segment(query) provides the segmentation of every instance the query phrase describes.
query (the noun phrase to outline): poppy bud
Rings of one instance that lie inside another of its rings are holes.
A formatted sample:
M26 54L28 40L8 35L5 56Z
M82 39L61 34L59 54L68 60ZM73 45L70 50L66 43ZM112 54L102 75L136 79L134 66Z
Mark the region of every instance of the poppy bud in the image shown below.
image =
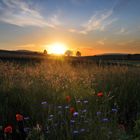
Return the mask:
M71 101L71 97L70 96L66 96L66 101L69 103Z
M4 133L12 133L12 129L13 131L12 126L8 125L10 126L5 127L4 129Z
M72 115L75 111L75 108L73 107L70 108L70 112Z
M97 94L98 97L102 97L103 95L103 93L101 92Z
M23 121L23 116L20 114L16 114L16 120L19 121Z

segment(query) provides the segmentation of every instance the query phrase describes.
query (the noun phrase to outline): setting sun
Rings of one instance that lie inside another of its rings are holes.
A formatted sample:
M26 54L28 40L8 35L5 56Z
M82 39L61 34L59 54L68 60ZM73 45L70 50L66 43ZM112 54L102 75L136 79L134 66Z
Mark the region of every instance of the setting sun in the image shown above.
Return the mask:
M66 45L65 45L61 43L53 43L55 44L51 44L47 46L48 50L47 48L49 54L53 54L60 55L64 54L67 49Z

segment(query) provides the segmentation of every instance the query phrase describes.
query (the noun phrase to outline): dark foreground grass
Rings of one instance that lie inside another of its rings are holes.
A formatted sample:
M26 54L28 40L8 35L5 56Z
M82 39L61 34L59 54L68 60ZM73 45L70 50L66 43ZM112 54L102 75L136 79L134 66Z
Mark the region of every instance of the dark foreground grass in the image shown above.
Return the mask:
M10 138L15 136L13 135L18 135L18 139L23 139L38 140L94 140L114 140L139 139L140 137L139 133L140 105L140 68L117 66L100 67L95 65L77 64L76 66L72 66L64 62L59 63L51 61L51 62L37 64L33 66L29 65L24 65L9 63L0 63L0 113L1 137ZM4 128L9 125L12 126L12 133L6 133L4 137ZM21 121L16 121L16 114L20 114L25 118ZM22 131L18 128L23 127Z

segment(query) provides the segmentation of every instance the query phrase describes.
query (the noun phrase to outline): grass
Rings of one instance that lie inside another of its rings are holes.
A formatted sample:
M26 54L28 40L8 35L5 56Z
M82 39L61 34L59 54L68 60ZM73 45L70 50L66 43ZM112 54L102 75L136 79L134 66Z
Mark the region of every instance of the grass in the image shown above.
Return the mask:
M137 129L135 125L135 121L140 119L140 97L139 93L140 89L140 69L138 68L123 66L98 66L94 64L86 65L88 64L78 64L73 66L63 61L59 62L55 61L38 63L33 65L23 65L7 62L0 62L0 124L3 128L9 124L13 126L15 130L13 131L17 131L18 125L14 116L18 113L22 114L25 117L24 122L24 128L27 135L27 139L42 139L48 140L52 139L61 140L70 140L74 139L79 140L115 140L132 139L132 137L139 137L134 134L134 130ZM69 111L72 106L78 114L74 114ZM66 96L70 96L71 102L66 101ZM98 96L98 93L102 93L104 96Z

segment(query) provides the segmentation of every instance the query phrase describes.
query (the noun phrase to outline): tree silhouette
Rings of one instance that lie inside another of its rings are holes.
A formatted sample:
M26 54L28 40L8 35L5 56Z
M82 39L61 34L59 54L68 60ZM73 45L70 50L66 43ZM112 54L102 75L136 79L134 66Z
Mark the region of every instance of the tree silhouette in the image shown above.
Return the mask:
M73 52L71 50L67 50L65 53L66 56L72 56Z
M79 51L77 51L76 54L77 57L80 57L81 56L81 52Z
M46 48L43 53L46 55L48 54Z

